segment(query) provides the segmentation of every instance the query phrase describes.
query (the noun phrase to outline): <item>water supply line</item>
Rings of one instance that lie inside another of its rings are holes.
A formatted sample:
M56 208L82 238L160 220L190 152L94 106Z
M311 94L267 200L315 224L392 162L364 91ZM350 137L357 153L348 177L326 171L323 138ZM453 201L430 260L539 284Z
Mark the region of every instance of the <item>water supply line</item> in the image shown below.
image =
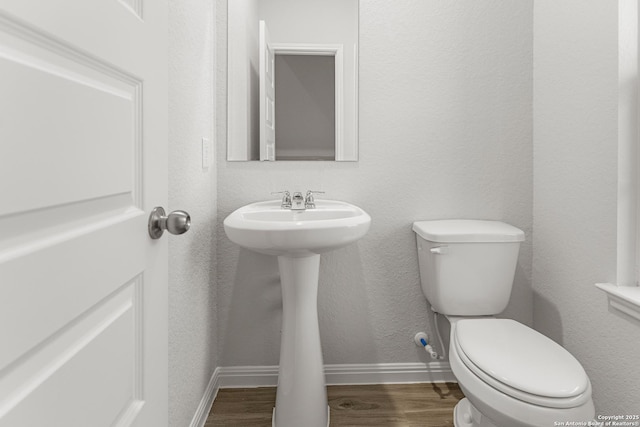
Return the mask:
M419 346L422 346L432 359L437 360L443 359L436 351L428 342L428 336L423 332L418 332L414 337L415 344Z
M429 345L425 339L420 340L426 352L430 355L432 359L439 359L441 358L431 345Z
M414 341L417 346L422 346L432 359L437 360L443 360L446 356L446 350L444 346L443 340L439 328L438 321L439 313L434 311L434 325L438 339L440 347L442 350L442 355L438 354L438 353L429 342L429 339L427 334L423 332L418 332L414 337Z

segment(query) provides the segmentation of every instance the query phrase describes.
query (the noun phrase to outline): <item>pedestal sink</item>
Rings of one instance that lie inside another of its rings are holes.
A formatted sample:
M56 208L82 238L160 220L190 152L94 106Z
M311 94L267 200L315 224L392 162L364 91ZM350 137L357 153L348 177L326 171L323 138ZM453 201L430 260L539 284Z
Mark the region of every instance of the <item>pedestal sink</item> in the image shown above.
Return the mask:
M283 311L279 374L273 425L277 427L327 427L330 423L318 322L317 301L320 254L348 245L363 237L369 229L371 218L365 211L349 203L326 200L316 200L314 209L298 210L282 209L280 201L259 202L247 205L235 211L224 220L224 229L230 240L243 247L257 252L277 256L281 278Z

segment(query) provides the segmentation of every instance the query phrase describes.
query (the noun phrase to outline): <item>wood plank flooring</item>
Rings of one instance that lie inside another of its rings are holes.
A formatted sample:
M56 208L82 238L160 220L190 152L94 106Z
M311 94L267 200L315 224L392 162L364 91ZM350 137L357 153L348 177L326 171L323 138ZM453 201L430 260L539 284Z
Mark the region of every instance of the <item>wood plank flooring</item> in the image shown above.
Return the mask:
M328 386L328 397L331 415L330 423L331 427L354 426L427 427L438 427L453 426L453 407L464 396L456 383L430 383L428 384L412 384L340 386ZM251 427L255 426L271 427L271 416L275 401L276 391L275 387L259 388L223 389L219 391L204 427Z

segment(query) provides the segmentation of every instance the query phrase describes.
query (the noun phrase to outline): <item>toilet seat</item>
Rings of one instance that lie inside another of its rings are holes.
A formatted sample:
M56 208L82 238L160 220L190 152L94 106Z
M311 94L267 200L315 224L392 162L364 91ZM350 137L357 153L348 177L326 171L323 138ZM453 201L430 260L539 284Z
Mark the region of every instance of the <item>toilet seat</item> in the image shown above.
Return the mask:
M466 367L489 386L505 394L522 401L549 408L572 408L582 405L591 398L591 387L587 376L579 362L563 348L545 336L517 322L507 319L483 318L481 319L462 319L457 322L456 330L452 341L461 360Z

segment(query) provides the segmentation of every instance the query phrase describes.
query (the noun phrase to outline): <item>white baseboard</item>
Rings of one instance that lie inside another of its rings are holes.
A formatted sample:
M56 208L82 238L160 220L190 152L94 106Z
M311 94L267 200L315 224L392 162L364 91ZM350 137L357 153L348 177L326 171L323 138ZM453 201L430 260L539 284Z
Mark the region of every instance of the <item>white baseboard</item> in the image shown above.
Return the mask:
M205 424L213 403L220 387L220 374L221 368L217 367L214 371L203 396L191 422L189 427L203 427Z
M402 383L457 382L451 370L448 362L433 362L429 363L395 363L373 364L351 364L325 365L325 377L328 385L386 384ZM238 366L234 367L219 367L219 388L259 387L276 386L278 377L278 366Z
M380 384L426 383L457 382L448 362L439 362L421 363L397 363L375 364L359 364L329 365L325 366L325 372L327 384L332 385Z
M233 366L231 367L220 367L220 388L264 387L276 386L278 377L278 366Z
M387 384L457 382L451 370L448 362L432 362L430 363L395 363L373 364L347 364L325 365L325 377L328 385ZM278 372L278 366L237 366L233 367L220 367L216 368L206 388L203 396L189 427L204 427L206 420L219 389L224 388L260 387L277 386Z

